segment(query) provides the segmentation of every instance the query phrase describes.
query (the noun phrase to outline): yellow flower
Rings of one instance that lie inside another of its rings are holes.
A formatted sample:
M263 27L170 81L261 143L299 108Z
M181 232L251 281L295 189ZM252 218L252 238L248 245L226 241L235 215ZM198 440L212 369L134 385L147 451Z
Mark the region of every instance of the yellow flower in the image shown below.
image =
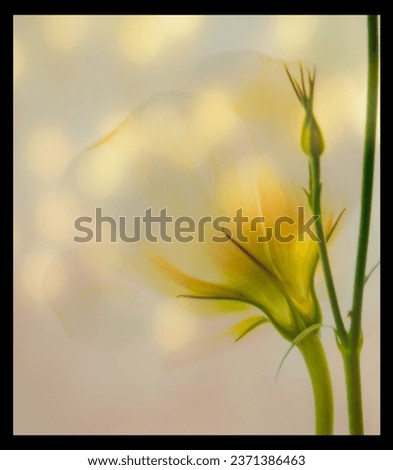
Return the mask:
M247 221L242 224L246 242L237 233L237 226L234 221L217 230L209 223L204 225L205 241L149 242L146 237L137 243L109 243L107 232L105 249L122 252L110 266L125 278L132 271L132 278L173 296L193 298L201 312L206 309L204 302L218 303L230 313L240 302L254 307L244 319L229 330L238 339L262 323L271 322L284 337L291 341L309 326L320 322L321 315L314 289L314 279L318 258L318 243L307 235L301 240L298 232L310 216L304 195L298 184L289 184L272 169L285 157L292 135L285 126L287 115L300 116L289 86L282 90L278 83L288 84L282 64L257 55L239 54L237 61L224 59L235 73L228 74L217 57L212 63L222 74L206 80L202 77L192 93L173 93L156 97L139 107L124 123L85 152L71 167L65 184L83 206L86 214L92 216L96 207L101 207L106 214L114 218L121 216L141 216L148 207L156 215L165 207L171 217L188 216L196 222L205 217L235 217L240 208ZM281 225L283 241L274 236L268 241L261 241L281 216L287 218ZM61 316L66 315L67 298L73 297L72 307L75 311L76 298L68 293L62 297ZM327 232L332 229L332 220L327 217ZM57 312L58 304L52 299L50 303ZM93 257L99 260L99 245ZM252 220L261 217L265 219L255 224ZM222 242L211 241L218 234Z
M314 277L318 259L318 242L305 235L303 240L299 240L300 224L306 221L299 221L299 208L305 211L305 220L311 215L305 208L305 196L295 186L284 183L268 167L259 165L240 175L233 171L219 177L214 205L221 215L234 217L238 208L242 208L242 214L248 220L243 224L242 241L236 236L237 229L234 221L222 230L226 240L223 244L211 241L214 235L212 230L207 233L205 243L180 248L179 256L170 256L165 246L152 248L146 247L146 257L160 269L163 278L170 279L178 285L177 295L203 301L239 301L258 307L264 315L251 316L232 328L232 333L239 337L260 324L270 321L286 339L292 340L304 329L321 321L321 314L314 288ZM281 216L293 221L293 225L282 224L281 240L277 239L275 233L269 241L258 241L269 237L269 230ZM252 220L264 216L264 223L253 224ZM292 240L282 242L283 238ZM196 265L198 274L194 274Z

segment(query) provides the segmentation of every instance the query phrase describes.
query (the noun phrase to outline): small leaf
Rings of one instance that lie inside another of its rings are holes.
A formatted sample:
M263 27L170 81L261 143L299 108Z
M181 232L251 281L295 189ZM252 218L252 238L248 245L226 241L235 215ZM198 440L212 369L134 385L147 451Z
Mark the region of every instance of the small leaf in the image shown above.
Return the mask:
M346 210L346 208L344 208L340 213L335 221L333 225L327 234L326 239L326 241L329 241L341 219L343 215Z
M276 381L285 360L295 346L298 344L306 337L311 333L316 330L321 328L322 324L319 323L317 324L312 325L300 333L294 340L282 359L279 365L276 376Z
M235 342L239 341L242 338L251 331L261 324L266 323L271 321L267 318L258 314L257 316L253 316L232 326L228 331L231 335L235 336Z
M365 277L364 284L366 284L370 277L376 269L380 264L380 262L379 260L376 264Z
M314 331L323 327L333 329L336 334L336 339L337 337L336 329L332 326L319 323L317 324L312 325L300 333L293 341L291 345L285 354L280 363L276 374L276 381L277 381L279 374L285 360L295 346L299 344L304 338Z
M307 199L310 205L311 201L311 196L309 192L303 187L304 188L302 188L304 192L306 195Z

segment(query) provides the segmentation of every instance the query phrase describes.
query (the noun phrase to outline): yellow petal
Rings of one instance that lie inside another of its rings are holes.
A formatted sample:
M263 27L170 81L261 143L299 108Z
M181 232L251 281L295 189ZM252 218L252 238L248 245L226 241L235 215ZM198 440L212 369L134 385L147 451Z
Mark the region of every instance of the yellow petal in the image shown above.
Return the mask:
M231 327L228 331L231 335L235 337L235 341L238 341L258 326L264 323L268 323L270 321L265 317L261 316L257 315L259 316L254 316L242 321Z

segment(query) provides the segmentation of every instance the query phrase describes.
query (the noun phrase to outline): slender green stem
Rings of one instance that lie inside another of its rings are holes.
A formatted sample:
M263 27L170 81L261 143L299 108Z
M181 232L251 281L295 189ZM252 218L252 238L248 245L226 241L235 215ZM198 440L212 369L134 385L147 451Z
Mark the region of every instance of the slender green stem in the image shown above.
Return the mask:
M348 335L343 322L336 292L328 254L326 238L324 233L321 206L321 188L322 186L320 180L320 159L318 155L313 158L310 158L310 204L314 215L318 216L318 217L315 223L319 244L319 250L321 263L324 275L329 298L336 326L338 336L342 344L346 345Z
M303 339L297 346L303 357L307 366L312 385L314 398L316 435L329 435L333 434L334 416L333 393L328 365L325 353L321 342L319 338L319 333L312 333Z
M362 343L362 329L361 325L363 298L366 276L366 267L372 204L376 131L378 104L378 78L379 60L378 17L371 14L368 18L368 79L367 112L364 150L361 207L360 223L354 285L348 348L342 350L346 376L348 409L350 433L359 435L364 433L361 384L360 355Z
M351 350L342 351L344 362L344 367L346 380L347 398L349 425L350 434L355 435L360 435L364 434L363 416L362 407L361 373L360 366L360 357L359 350Z
M366 267L370 225L372 201L374 169L376 128L377 121L378 99L378 70L379 66L378 49L378 16L368 16L368 80L367 113L365 137L364 150L362 192L361 201L361 213L355 276L352 307L352 318L350 331L351 341L356 345L359 343L361 334L361 319Z

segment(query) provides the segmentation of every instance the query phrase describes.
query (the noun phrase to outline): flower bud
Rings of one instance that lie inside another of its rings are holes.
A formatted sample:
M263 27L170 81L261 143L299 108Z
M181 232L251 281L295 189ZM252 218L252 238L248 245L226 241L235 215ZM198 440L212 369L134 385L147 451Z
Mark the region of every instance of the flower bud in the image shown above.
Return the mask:
M325 147L323 135L319 125L314 115L313 110L314 89L315 83L315 68L313 74L308 70L308 87L306 85L304 68L300 65L301 80L299 82L295 80L286 66L286 71L294 91L305 111L306 115L303 124L301 135L301 147L305 154L312 158L319 158L324 151Z
M325 146L323 135L319 125L312 112L312 111L306 115L303 125L301 135L301 147L305 154L312 158L319 158L322 154L324 152Z

